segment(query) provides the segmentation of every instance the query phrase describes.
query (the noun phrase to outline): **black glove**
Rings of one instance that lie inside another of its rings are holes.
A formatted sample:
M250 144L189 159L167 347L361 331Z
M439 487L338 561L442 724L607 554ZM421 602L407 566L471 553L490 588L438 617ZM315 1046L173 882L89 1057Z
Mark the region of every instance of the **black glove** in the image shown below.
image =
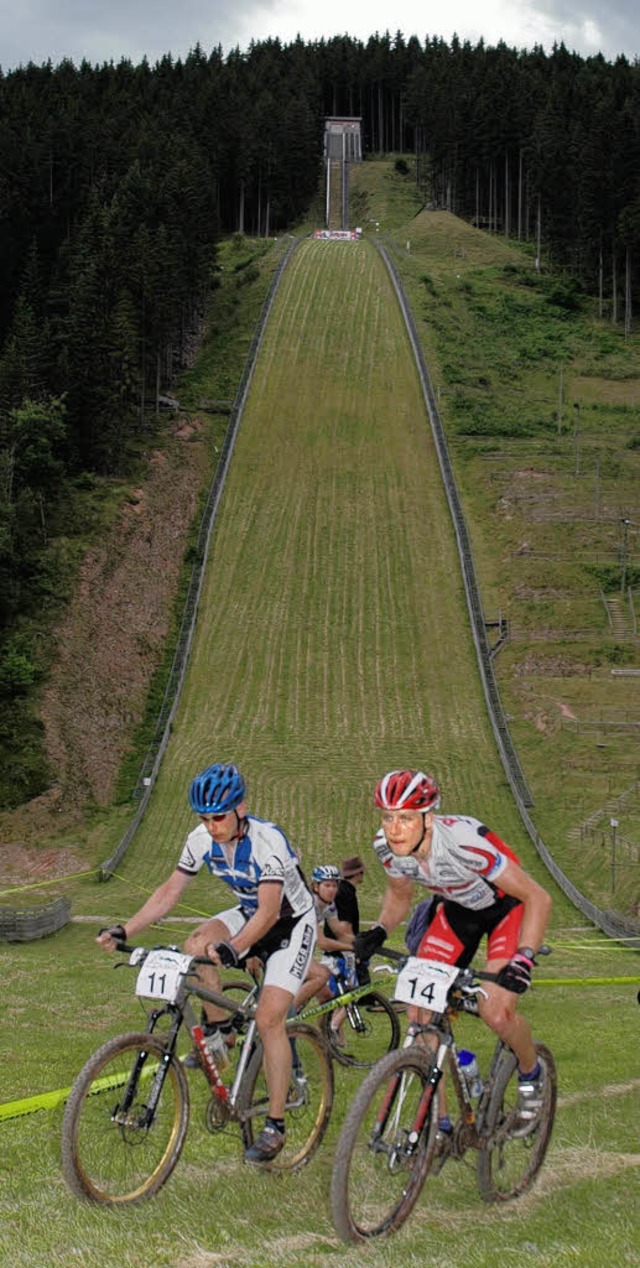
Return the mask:
M107 932L113 940L122 944L126 943L126 935L125 930L121 923L110 927L103 928L99 930L99 936Z
M383 925L377 924L367 931L358 935L355 940L354 945L354 950L357 961L367 960L378 951L385 941L387 937L387 932Z
M238 967L239 959L238 954L231 943L223 941L216 945L215 949L218 956L223 967L232 968Z
M497 984L507 990L517 994L522 994L531 986L532 972L535 961L528 948L524 950L518 950L507 965L502 968L498 974L496 980Z

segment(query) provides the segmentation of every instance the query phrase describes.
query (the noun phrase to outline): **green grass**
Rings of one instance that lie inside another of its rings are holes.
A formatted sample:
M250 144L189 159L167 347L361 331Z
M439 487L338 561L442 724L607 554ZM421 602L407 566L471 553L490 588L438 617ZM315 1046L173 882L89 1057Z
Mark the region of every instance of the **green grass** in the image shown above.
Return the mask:
M246 770L251 804L262 814L285 823L308 865L320 856L338 858L376 829L371 802L373 782L387 767L418 762L437 771L449 808L473 805L527 853L527 844L514 809L504 798L505 779L492 742L469 635L454 540L407 337L382 262L367 244L304 242L287 270L261 353L212 544L189 671L169 748L149 812L120 871L122 885L153 887L160 868L170 868L190 820L185 794L192 772L217 756L233 757ZM112 887L109 896L125 913L138 903L138 892Z
M193 770L218 757L236 759L247 772L251 808L281 822L301 849L305 865L365 850L376 825L371 801L374 780L390 766L421 763L440 777L446 808L479 814L510 841L543 884L547 879L516 813L486 718L459 577L453 536L408 343L384 267L370 244L304 242L285 275L261 353L212 543L186 686L150 809L117 878L99 887L91 877L72 884L74 912L108 920L126 917L171 869L191 822L185 795ZM527 1260L554 1266L638 1263L638 1063L637 956L588 929L552 885L555 903L550 935L554 957L539 970L540 988L522 1003L537 1032L555 1051L560 1077L560 1106L552 1146L538 1185L524 1200L499 1209L481 1204L472 1167L451 1165L427 1187L407 1227L385 1244L350 1250L337 1243L327 1209L333 1143L360 1075L339 1070L337 1103L328 1139L309 1168L295 1177L246 1176L237 1140L209 1136L197 1097L184 1156L165 1190L147 1206L117 1213L84 1207L67 1194L59 1169L61 1110L0 1124L0 1264L99 1268L111 1257L126 1268L300 1265L515 1265ZM92 942L98 923L71 925L52 940L3 948L6 1020L0 1039L4 1101L67 1085L88 1054L112 1034L141 1024L130 972L116 972ZM577 707L597 707L601 667L589 662L586 676L521 672L531 644L514 644L497 659L503 688L537 797L535 816L550 844L564 852L566 831L609 791L594 740L562 729L538 732L517 689L528 676L546 694L571 683ZM379 184L367 205L384 196L382 230L394 235L410 295L432 295L419 276L443 294L438 317L452 313L445 352L462 380L478 371L478 354L452 338L454 328L473 333L455 272L497 270L522 260L522 252L440 215L415 218L415 188L382 165L364 164ZM513 590L510 541L520 539L511 522L495 516L487 486L487 443L518 471L532 460L528 437L471 438L457 430L443 390L442 404L474 538L487 611ZM225 906L227 890L203 877L188 890L184 924L169 925L162 936L177 942L187 930L186 916ZM96 821L87 865L108 854L123 828L124 807ZM376 916L384 877L372 859L361 895L365 917ZM629 387L623 371L629 356L612 335L608 384ZM468 1017L458 1035L487 1062L489 1036ZM631 779L627 750L608 758L612 789ZM544 985L544 980L622 976L628 985ZM436 332L423 326L435 382L443 385ZM216 396L219 379L198 368L193 393ZM573 581L555 560L554 587L571 589ZM611 644L600 630L597 643L579 644L579 657ZM532 566L526 585L547 585ZM628 679L625 693L632 709L636 686Z
M524 1004L535 1029L553 1048L560 1073L560 1099L555 1132L540 1180L529 1196L502 1209L483 1205L477 1193L472 1156L462 1164L449 1163L441 1177L428 1182L408 1225L387 1243L350 1250L338 1243L327 1209L332 1153L345 1109L362 1073L336 1070L337 1099L328 1138L309 1167L293 1177L250 1175L243 1169L238 1135L212 1136L205 1131L200 1075L191 1075L192 1116L184 1154L164 1190L148 1204L116 1212L83 1205L67 1193L59 1168L62 1109L0 1123L0 1216L0 1265L65 1268L77 1262L97 1268L111 1255L128 1268L197 1268L239 1264L262 1268L277 1262L294 1265L343 1263L381 1268L398 1262L488 1266L498 1258L514 1264L532 1256L544 1265L637 1264L639 1156L637 1146L638 1073L635 986L576 988L543 986L549 977L633 970L632 960L594 935L558 928L553 959L539 970L540 987ZM113 960L95 951L88 926L71 925L53 940L4 948L5 981L12 984L2 1042L4 1099L69 1085L70 1076L105 1038L122 1030L141 1028L142 1009L132 995L134 974L126 969L113 972ZM479 1023L468 1017L458 1024L458 1041L476 1049L486 1070L491 1043Z

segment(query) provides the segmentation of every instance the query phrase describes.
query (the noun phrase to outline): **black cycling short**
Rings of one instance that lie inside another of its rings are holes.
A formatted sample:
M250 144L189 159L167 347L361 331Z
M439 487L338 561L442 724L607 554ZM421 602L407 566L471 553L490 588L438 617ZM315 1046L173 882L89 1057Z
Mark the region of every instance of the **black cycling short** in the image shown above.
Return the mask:
M437 960L461 967L467 967L473 959L483 936L488 936L487 959L509 961L517 950L524 908L521 901L513 896L503 895L488 907L480 910L472 910L449 900L438 901L434 915L420 943L417 953L418 957Z

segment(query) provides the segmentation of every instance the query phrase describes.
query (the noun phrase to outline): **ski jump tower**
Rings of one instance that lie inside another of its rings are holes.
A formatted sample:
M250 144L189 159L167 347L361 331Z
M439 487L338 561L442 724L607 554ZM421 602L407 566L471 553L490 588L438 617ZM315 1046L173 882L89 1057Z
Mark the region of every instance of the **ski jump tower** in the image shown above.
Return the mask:
M328 230L348 230L348 175L349 163L362 162L361 133L361 117L325 117L325 135L324 148L325 170L325 225Z

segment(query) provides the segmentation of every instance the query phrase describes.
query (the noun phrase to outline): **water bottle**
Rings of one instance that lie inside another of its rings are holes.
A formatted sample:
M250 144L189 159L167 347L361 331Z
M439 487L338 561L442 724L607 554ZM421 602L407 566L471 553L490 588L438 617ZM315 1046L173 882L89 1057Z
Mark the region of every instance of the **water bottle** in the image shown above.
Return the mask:
M214 1032L206 1037L206 1043L220 1072L230 1066L230 1057L227 1045L223 1035L218 1028Z
M358 985L357 970L356 972L355 954L352 952L343 952L344 968L344 975L346 980L347 988L352 989Z
M458 1060L468 1088L469 1092L472 1097L479 1097L482 1092L482 1082L478 1062L475 1054L468 1050L463 1049L458 1051Z

